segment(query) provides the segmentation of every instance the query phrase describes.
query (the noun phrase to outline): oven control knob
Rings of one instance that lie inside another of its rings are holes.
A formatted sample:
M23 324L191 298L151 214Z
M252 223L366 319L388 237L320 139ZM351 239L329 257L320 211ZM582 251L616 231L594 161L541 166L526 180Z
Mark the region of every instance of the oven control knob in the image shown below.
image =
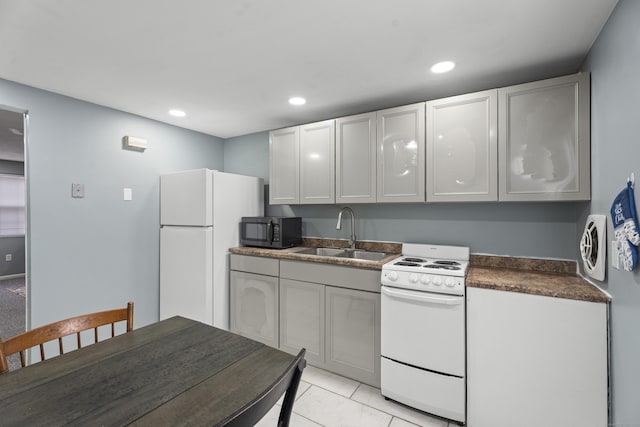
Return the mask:
M413 273L412 272L409 276L409 281L412 283L416 283L418 282L418 278L417 274Z
M433 284L437 286L443 285L442 284L442 278L440 277L435 277L433 280Z
M453 278L450 277L446 279L445 283L447 287L453 287L455 283Z
M422 275L420 279L421 283L427 285L431 282L431 277L428 275Z
M396 281L398 278L398 273L395 271L390 271L388 274L388 278L392 281Z

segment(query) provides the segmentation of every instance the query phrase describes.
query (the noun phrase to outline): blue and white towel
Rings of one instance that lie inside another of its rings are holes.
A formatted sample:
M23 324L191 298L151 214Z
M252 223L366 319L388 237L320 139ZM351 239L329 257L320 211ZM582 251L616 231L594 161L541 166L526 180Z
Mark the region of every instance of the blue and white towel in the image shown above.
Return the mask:
M614 230L616 242L616 250L623 267L625 271L633 271L637 265L638 259L638 251L637 246L640 245L640 236L638 233L638 229L634 197L634 191L632 182L628 180L626 188L621 191L615 198L611 207L611 214Z

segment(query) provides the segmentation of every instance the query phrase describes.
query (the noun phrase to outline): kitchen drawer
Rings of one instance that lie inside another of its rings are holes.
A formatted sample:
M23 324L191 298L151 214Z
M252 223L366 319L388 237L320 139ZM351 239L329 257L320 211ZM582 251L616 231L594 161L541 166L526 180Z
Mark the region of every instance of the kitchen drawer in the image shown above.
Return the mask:
M272 276L279 276L279 265L280 261L276 259L233 254L230 254L230 269L232 270Z
M290 279L308 282L318 283L345 288L367 291L371 292L380 293L380 270L361 269L350 267L317 263L282 260L280 263L280 277Z

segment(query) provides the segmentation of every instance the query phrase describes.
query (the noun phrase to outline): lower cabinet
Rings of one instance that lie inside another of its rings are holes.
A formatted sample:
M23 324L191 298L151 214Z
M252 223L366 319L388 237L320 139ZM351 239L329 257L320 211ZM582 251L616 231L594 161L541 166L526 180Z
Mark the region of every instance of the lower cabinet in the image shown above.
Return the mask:
M280 349L295 354L299 352L301 348L306 348L305 359L311 364L319 365L324 363L325 337L325 297L324 286L295 280L280 279Z
M231 331L294 354L305 348L307 362L312 365L376 387L380 387L380 271L317 263L273 259L231 254L230 295Z
M325 363L329 370L350 377L354 377L363 382L380 386L380 294L326 286L325 290L326 310L326 338Z
M275 259L248 256L232 254L230 258L230 330L236 333L277 348L279 343L279 261Z
M380 271L324 264L289 261L281 261L280 277L280 349L296 354L303 346L307 351L307 360L310 364L368 384L376 387L380 386Z
M608 424L607 342L607 304L468 287L467 294L467 425L474 427L499 427L516 425L520 427L561 426L601 427Z
M278 283L279 279L275 277L235 271L230 272L230 299L231 311L230 327L231 331L263 343L273 347L278 347L278 333L279 327L278 315L279 290Z

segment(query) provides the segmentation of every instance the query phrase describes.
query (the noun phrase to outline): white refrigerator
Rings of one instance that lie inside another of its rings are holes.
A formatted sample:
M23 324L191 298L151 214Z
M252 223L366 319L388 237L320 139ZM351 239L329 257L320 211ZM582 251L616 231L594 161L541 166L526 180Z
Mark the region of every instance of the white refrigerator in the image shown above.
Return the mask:
M264 207L263 183L261 178L226 173L207 169L199 169L163 175L160 179L160 320L178 315L225 329L229 329L229 248L239 245L239 223L242 216L262 216Z

